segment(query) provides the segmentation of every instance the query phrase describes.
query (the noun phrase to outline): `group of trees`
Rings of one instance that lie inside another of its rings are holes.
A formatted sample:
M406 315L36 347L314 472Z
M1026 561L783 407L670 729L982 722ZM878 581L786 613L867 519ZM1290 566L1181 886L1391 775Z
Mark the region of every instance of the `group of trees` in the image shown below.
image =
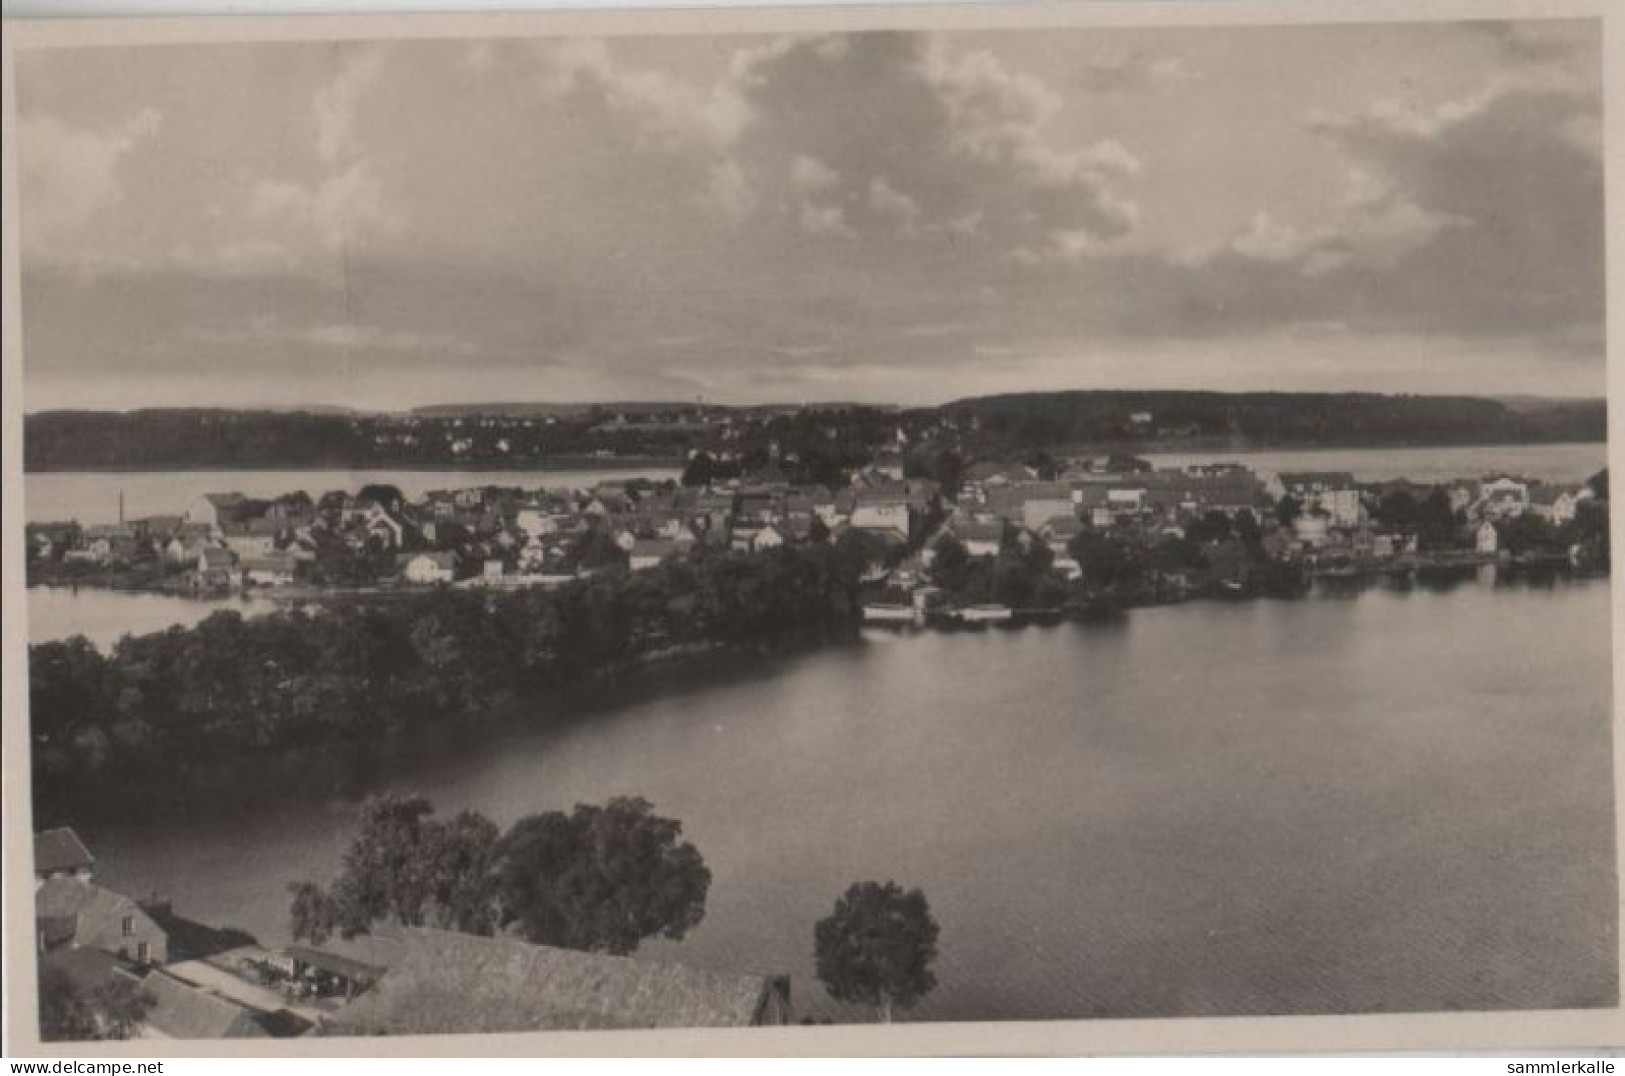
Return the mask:
M1054 554L1045 543L1013 529L1006 536L996 557L972 557L962 542L951 534L940 535L932 545L931 579L962 603L997 602L1016 608L1057 607L1067 598L1065 587L1052 571Z
M1371 518L1383 531L1415 537L1419 551L1428 552L1446 551L1470 544L1466 534L1467 519L1464 512L1452 507L1448 496L1443 489L1436 489L1419 499L1408 490L1398 489L1386 493L1372 509Z
M434 927L487 936L503 931L536 944L627 956L648 938L681 939L703 920L711 875L695 845L681 839L681 823L661 816L642 798L616 798L601 806L577 805L571 812L545 812L520 818L504 833L485 816L468 810L443 819L423 797L388 794L366 800L338 876L325 885L303 880L290 884L289 930L295 939L320 944L334 936L355 937L383 923ZM922 892L892 883L864 882L852 884L814 929L816 973L833 998L876 1007L888 1022L895 1009L911 1007L933 989L939 929Z
M1015 451L1089 443L1100 444L1174 438L1222 439L1234 445L1426 445L1514 443L1606 438L1606 408L1602 400L1555 401L1516 407L1488 398L1337 393L1158 391L1076 391L997 395L954 402L939 409L965 426L977 422L977 449L987 450L1001 445Z
M325 886L306 880L289 884L291 935L318 945L334 934L350 938L384 922L488 935L504 929L532 943L625 955L650 936L679 940L703 919L711 875L694 845L681 839L681 823L655 814L651 804L640 798L616 798L601 806L578 805L570 812L548 812L522 817L504 833L487 817L468 810L442 820L426 798L385 794L362 806L357 832L343 858L341 873Z
M386 736L418 728L457 728L509 700L598 675L661 649L763 644L791 632L852 630L858 609L857 590L867 552L839 541L749 554L701 548L647 571L607 573L550 590L528 588L507 592L439 590L333 601L314 611L296 607L246 619L236 611L219 611L194 627L124 638L104 655L82 637L30 646L30 688L35 788L44 800L100 791L114 771L125 788L143 776L175 778L274 751Z

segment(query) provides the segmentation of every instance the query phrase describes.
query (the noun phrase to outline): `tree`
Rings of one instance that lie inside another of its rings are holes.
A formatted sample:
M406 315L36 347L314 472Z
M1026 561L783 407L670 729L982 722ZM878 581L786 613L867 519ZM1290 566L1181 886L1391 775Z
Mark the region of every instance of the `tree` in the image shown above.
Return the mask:
M96 1040L100 1038L100 1028L87 999L70 976L55 965L41 961L38 971L39 1030L42 1041L53 1042Z
M412 926L427 925L485 935L494 932L492 862L498 836L496 826L479 814L464 811L447 822L433 817L433 806L426 798L388 794L370 799L362 807L359 829L344 857L341 873L325 891L310 881L291 883L290 928L293 935L319 943L335 931L346 937L365 932L384 920Z
M708 452L698 451L691 456L682 473L680 481L684 487L706 487L714 478L714 460Z
M65 970L43 960L39 967L38 992L40 1039L53 1042L130 1039L151 1009L152 998L131 981L113 978L88 990L81 987Z
M1119 591L1145 583L1147 566L1145 551L1132 537L1116 534L1101 534L1092 530L1084 530L1069 543L1068 550L1081 567L1084 583L1091 588L1104 591Z
M836 903L833 912L815 926L816 973L832 997L839 1000L879 1006L883 1021L890 1023L894 1008L909 1009L934 988L937 980L929 965L936 959L939 928L920 889L903 890L896 882L855 882Z
M589 527L572 541L569 548L568 560L581 569L594 571L626 564L626 554L616 543L607 525L599 524Z
M390 484L369 484L363 486L358 493L357 499L378 505L392 512L397 512L407 500L398 486Z
M624 955L635 951L642 939L658 936L678 941L702 920L711 874L693 844L680 841L681 823L655 814L648 800L622 797L601 806L578 805L570 814L550 812L519 819L501 841L496 856L496 890L501 924L534 943Z
M1608 470L1606 468L1591 476L1587 481L1587 485L1591 490L1595 498L1601 501L1607 501L1609 497L1609 479Z
M287 888L291 896L289 915L291 937L297 941L303 940L315 945L321 945L331 936L337 925L337 912L333 902L318 883L306 880L289 883Z
M1199 545L1224 541L1234 536L1235 531L1229 516L1218 510L1209 510L1201 518L1191 521L1185 528L1185 536L1191 541Z
M943 532L932 545L931 573L933 578L943 586L956 591L962 589L970 562L969 553L963 542L950 532Z

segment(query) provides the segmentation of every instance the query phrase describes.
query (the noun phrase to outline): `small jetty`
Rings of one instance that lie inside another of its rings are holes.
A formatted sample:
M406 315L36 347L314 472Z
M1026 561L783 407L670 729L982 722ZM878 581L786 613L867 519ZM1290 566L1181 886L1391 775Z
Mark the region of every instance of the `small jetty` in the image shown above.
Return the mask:
M916 623L918 616L913 604L889 603L870 603L863 606L863 620L865 624L884 626L904 626Z

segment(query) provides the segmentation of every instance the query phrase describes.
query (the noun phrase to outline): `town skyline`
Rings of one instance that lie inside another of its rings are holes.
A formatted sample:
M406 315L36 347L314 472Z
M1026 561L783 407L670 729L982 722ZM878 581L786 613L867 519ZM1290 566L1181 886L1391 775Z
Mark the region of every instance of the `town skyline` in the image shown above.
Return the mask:
M1600 31L1596 19L1523 22L638 38L217 44L144 49L30 50L18 63L27 409L347 405L377 412L508 399L933 404L1003 391L1135 388L1599 396L1603 391ZM228 70L253 94L218 91Z

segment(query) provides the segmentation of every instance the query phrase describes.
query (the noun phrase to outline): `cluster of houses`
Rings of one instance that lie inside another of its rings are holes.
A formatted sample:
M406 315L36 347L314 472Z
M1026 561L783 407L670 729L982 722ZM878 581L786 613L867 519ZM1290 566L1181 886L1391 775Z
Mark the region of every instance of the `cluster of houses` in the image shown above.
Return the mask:
M167 901L133 899L96 882L94 858L71 828L36 833L34 845L37 959L87 997L119 982L147 999L135 1035L155 1039L277 1038L310 1035L506 1032L544 1030L756 1026L791 1022L789 977L701 969L689 965L559 949L506 938L479 937L431 928L386 927L350 942L266 949L241 932L218 931L178 916Z
M560 583L596 569L607 555L642 571L698 545L754 552L858 531L879 538L899 582L927 572L938 535L953 535L972 557L995 556L1010 537L1049 543L1060 575L1075 577L1082 569L1068 552L1080 532L1128 529L1155 541L1218 513L1232 519L1251 513L1270 557L1392 557L1408 552L1409 536L1378 526L1373 513L1387 495L1403 489L1419 502L1441 490L1464 521L1463 547L1495 553L1499 522L1528 512L1562 525L1592 493L1586 486L1545 484L1506 474L1430 486L1407 482L1360 483L1348 472L1261 473L1233 462L1158 469L1131 457L1076 461L1045 477L1025 464L982 462L968 467L960 489L951 497L929 478L905 477L902 456L884 451L842 486L796 485L773 462L745 476L699 488L641 481L603 482L589 489L525 490L490 486L431 492L413 502L388 487L325 494L318 501L301 492L264 500L229 492L201 495L180 514L81 528L72 523L30 524L29 549L34 557L110 565L156 559L204 590L294 584L334 553L366 554L389 565L380 575L408 584L519 585ZM597 537L597 555L583 553Z

